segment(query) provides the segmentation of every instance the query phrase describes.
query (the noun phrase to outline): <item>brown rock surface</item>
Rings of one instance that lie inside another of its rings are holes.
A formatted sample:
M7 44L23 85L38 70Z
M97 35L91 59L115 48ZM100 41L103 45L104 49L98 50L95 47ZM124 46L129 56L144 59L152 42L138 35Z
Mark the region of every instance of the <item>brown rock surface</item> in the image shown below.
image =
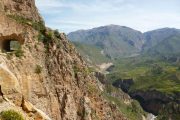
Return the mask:
M35 6L35 1L33 0L1 0L0 3L0 11L4 12L9 15L16 15L23 16L23 17L37 21L43 20L42 19L39 14L37 8Z
M18 107L24 108L24 112L32 118L38 120L45 119L49 117L53 120L93 120L97 119L104 120L120 120L124 119L116 107L107 102L102 96L102 92L98 87L96 78L88 72L88 67L82 58L71 43L67 39L65 33L60 33L58 37L53 34L49 38L46 34L54 32L47 28L45 33L43 33L49 42L44 43L38 40L39 32L33 28L30 24L21 24L11 18L7 17L7 12L11 14L21 15L27 18L34 20L40 20L40 18L36 8L34 5L34 0L2 0L0 3L2 9L0 13L0 41L11 39L15 39L17 41L21 41L22 45L23 56L17 57L12 53L0 53L0 62L5 68L0 66L0 75L2 72L2 79L0 79L1 91L4 96ZM38 114L33 112L32 108L37 108L36 110ZM27 102L21 102L25 100Z

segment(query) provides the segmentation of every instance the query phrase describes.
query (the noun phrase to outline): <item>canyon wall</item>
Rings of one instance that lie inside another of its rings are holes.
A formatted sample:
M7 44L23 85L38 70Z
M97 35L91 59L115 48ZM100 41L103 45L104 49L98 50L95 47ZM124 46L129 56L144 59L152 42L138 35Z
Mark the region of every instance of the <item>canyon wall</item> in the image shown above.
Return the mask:
M106 120L121 120L125 119L121 114L115 105L111 104L102 97L102 89L98 86L96 77L90 72L87 65L71 43L67 39L66 35L63 33L59 33L45 27L43 22L35 6L34 0L2 0L0 3L0 39L1 43L0 62L0 91L1 95L0 106L0 112L4 110L13 109L21 112L26 119L35 120L47 119L58 120L93 120L97 119ZM16 51L12 50L10 44L12 41L16 41L22 46Z

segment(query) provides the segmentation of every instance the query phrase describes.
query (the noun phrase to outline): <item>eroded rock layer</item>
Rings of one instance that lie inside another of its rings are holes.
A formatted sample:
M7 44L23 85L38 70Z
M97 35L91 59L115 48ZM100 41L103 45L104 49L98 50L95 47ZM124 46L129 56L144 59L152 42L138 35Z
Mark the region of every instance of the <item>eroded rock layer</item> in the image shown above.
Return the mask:
M97 119L106 120L120 120L124 119L118 110L116 106L109 103L103 98L102 93L98 85L95 77L90 72L87 65L76 51L74 47L67 39L65 33L58 33L47 28L43 27L43 23L39 23L41 18L36 8L33 0L2 0L0 3L1 7L0 18L0 39L1 43L0 64L0 94L1 96L0 107L4 107L0 111L7 109L15 109L23 114L25 118L39 120L43 119L62 120L93 120ZM19 42L21 46L15 51L12 48L11 41L15 41ZM24 18L23 19L17 19L17 17ZM6 44L1 44L7 40Z
M0 11L1 11L7 14L8 15L17 15L22 16L29 19L37 21L43 20L42 19L39 14L37 8L35 6L35 1L33 0L1 0L0 5Z

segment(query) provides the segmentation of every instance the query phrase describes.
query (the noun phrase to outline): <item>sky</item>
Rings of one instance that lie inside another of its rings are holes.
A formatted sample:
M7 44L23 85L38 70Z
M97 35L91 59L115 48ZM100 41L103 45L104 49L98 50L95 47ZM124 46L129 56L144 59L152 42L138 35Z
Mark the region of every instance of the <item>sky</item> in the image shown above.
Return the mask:
M45 20L47 26L52 28L57 29L61 32L67 33L81 29L90 29L96 27L108 25L112 24L130 27L139 31L144 32L151 30L165 27L180 28L180 0L36 0L36 4L42 16Z

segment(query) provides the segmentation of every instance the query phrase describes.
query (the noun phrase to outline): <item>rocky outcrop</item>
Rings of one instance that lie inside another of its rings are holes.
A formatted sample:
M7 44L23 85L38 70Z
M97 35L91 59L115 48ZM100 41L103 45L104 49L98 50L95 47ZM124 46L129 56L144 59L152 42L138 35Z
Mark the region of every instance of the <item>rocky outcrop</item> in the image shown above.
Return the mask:
M33 0L1 0L0 5L0 11L1 11L7 14L8 15L15 15L22 16L26 18L30 19L34 21L41 21L42 19L39 14L37 8L35 6L35 1Z
M83 119L88 120L100 119L105 120L122 120L124 119L116 107L114 107L103 98L101 90L97 84L98 83L94 75L91 74L86 64L74 47L67 39L66 35L63 33L58 33L50 29L43 27L43 29L39 30L40 26L38 22L41 20L34 4L34 0L2 0L0 3L2 8L0 14L0 41L12 39L21 42L21 51L0 52L0 75L1 73L0 81L1 95L3 100L13 104L13 109L19 109L29 120L29 118L37 120L49 119L56 120L79 120ZM22 21L16 21L19 19L14 19L7 14L16 15L25 17L25 19L32 19L27 22ZM21 52L21 55L15 55L20 52ZM8 103L9 107L10 108L12 107ZM34 23L37 26L33 26ZM33 24L28 22L33 22Z
M120 79L116 80L114 83L113 81L113 86L118 87L116 88L121 88L123 91L127 93L128 92L130 88L134 83L133 79L125 79L123 80Z
M105 102L100 94L101 94L101 90L99 88L97 84L98 82L95 77L88 73L87 68L85 63L82 59L80 55L76 52L75 48L68 42L66 37L64 34L60 34L59 38L61 38L61 49L59 49L56 43L52 42L49 47L49 52L46 59L47 60L46 62L48 73L51 79L52 86L50 90L51 93L56 93L57 95L57 100L59 101L53 101L54 104L57 104L56 110L59 110L61 116L58 116L62 119L95 119L95 117L102 119L113 119L113 116L111 111L111 107L109 107L109 103ZM108 110L111 114L107 114ZM55 117L56 117L57 113L54 113ZM59 103L63 103L64 104L59 104ZM119 119L123 119L121 118L116 118Z
M114 83L113 81L113 86L118 87L116 88L121 88L124 92L128 93L131 97L132 98L138 100L145 111L152 113L156 115L160 114L160 112L166 109L167 109L168 104L171 104L169 106L176 111L176 113L180 113L179 109L180 108L176 107L176 110L174 109L175 107L171 105L172 103L174 104L178 104L180 103L179 99L179 94L177 93L173 94L175 95L169 94L165 94L159 91L155 90L145 90L147 91L139 90L130 90L130 89L134 83L132 79L121 80L122 79L118 80L117 79Z
M174 120L179 120L180 118L180 104L179 103L171 102L163 106L159 113L159 117L157 118L162 119L166 118Z
M138 91L130 92L131 97L139 101L144 109L149 112L154 113L152 114L158 115L161 110L166 108L165 107L165 106L173 102L178 103L180 103L180 101L178 101L179 97L178 96L174 97L173 95L167 95L162 93L155 90L151 90L153 91Z
M107 80L105 79L107 79L105 75L106 74L104 74L100 72L95 72L95 75L102 84L105 84Z

